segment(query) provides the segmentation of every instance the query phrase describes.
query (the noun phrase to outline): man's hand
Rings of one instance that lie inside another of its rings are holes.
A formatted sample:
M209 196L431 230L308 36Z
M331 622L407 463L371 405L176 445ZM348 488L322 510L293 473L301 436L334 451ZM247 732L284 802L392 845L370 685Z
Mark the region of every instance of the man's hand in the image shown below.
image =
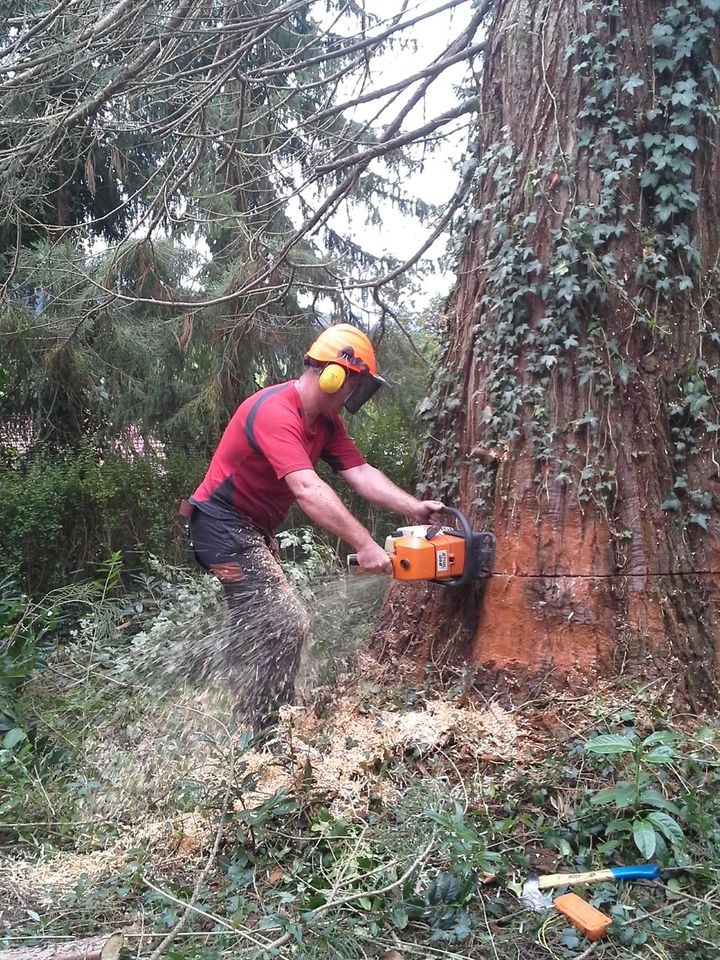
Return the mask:
M381 574L392 574L392 564L388 553L381 547L373 541L370 541L357 551L358 566L367 572Z
M442 502L434 500L428 500L424 501L416 501L417 505L416 509L411 514L412 518L419 523L442 523L445 518L445 506Z

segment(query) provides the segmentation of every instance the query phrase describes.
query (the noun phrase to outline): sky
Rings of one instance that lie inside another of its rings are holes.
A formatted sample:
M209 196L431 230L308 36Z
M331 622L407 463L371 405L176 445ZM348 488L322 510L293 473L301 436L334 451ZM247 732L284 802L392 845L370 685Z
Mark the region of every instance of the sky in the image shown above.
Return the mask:
M417 45L416 51L396 48L373 60L373 87L382 87L411 75L429 65L466 24L472 7L469 1L456 10L438 14L410 29ZM454 136L440 142L433 153L427 153L422 172L418 172L406 181L405 188L409 197L418 196L427 202L444 206L452 196L458 183L458 173L453 167L462 161L468 139L461 119L444 129L458 131ZM358 210L348 219L353 232L370 251L378 255L388 254L402 261L414 253L430 231L414 219L405 217L388 203L383 210L383 221L381 229L367 224L364 215ZM430 87L426 98L406 119L403 129L409 130L457 105L459 98L453 86L462 81L466 68L463 63L446 70ZM422 309L434 296L447 294L454 283L454 275L448 270L425 276L419 295L413 299L413 309ZM367 11L386 18L400 8L400 3L386 0L366 0ZM408 7L407 18L440 5L441 0L421 0ZM378 109L375 103L357 108L356 119L366 120ZM425 258L436 259L443 253L445 241L441 237L427 253ZM406 96L387 113L390 120ZM382 170L382 163L376 160L373 169ZM341 216L348 216L346 209Z
M440 13L409 29L403 36L405 41L412 39L414 44L395 45L371 61L369 89L379 89L412 75L431 64L466 25L472 9L471 0L454 10ZM368 223L365 205L342 203L331 222L340 235L349 235L375 256L389 255L401 262L414 254L432 230L432 223L426 226L414 217L405 216L388 201L382 208L382 225ZM457 170L464 157L467 141L466 119L462 118L442 129L452 135L439 140L434 150L425 152L422 169L405 178L403 185L406 198L418 198L443 209L456 190L459 175ZM424 101L418 104L405 120L402 131L410 130L457 105L459 98L454 86L462 82L468 67L462 63L449 68L432 83ZM414 293L408 290L400 306L403 312L421 312L434 298L447 296L456 280L452 271L446 267L425 274L416 281ZM366 10L388 22L401 8L403 0L365 0ZM404 19L409 19L440 6L445 0L416 0L408 5ZM382 130L413 92L415 87L397 97L375 126ZM373 119L378 111L378 100L355 108L353 119L363 122ZM445 238L441 236L424 256L422 263L436 263L445 250ZM211 255L208 246L196 236L183 241L205 261ZM350 294L354 310L370 321L376 309L364 306L359 295ZM335 99L339 102L350 100L358 93L349 82L337 91ZM332 23L335 32L356 32L358 23L349 19ZM289 211L299 226L304 219L299 206L291 199ZM370 167L371 171L383 173L384 163L378 158ZM416 157L422 156L422 146L412 148ZM328 299L327 308L332 311L333 305Z

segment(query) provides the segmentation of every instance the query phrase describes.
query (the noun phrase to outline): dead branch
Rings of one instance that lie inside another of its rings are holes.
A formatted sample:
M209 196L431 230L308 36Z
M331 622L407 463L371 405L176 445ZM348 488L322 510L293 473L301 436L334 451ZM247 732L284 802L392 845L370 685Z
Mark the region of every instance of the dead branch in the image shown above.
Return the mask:
M107 935L101 935L78 940L57 942L43 946L13 948L0 951L0 960L118 960L124 941L123 935L118 932Z

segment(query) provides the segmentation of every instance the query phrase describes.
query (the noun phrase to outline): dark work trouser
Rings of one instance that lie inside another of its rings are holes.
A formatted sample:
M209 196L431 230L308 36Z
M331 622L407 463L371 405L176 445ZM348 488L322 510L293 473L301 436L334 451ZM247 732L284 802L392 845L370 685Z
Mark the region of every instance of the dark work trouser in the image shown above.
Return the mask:
M192 548L200 565L220 579L226 598L229 615L228 635L222 663L229 684L235 719L250 726L257 732L273 724L280 706L291 701L303 642L308 629L307 614L287 580L268 540L260 529L239 519L230 521L217 519L195 508L190 519L189 530Z

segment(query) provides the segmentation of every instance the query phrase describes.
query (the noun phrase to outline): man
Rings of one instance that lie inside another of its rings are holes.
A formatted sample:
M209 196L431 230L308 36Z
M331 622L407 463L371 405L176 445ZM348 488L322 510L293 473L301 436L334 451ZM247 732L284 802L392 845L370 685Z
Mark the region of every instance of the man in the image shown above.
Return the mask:
M261 389L241 403L226 428L202 482L191 497L190 537L196 558L203 567L218 576L224 588L230 613L228 663L236 714L258 731L272 724L279 707L292 699L303 639L307 629L307 616L286 580L275 555L273 535L295 500L311 520L345 541L357 554L359 565L372 573L391 573L389 557L313 468L321 458L366 500L422 523L439 520L443 504L436 500L421 501L396 486L389 478L366 462L346 432L340 413L343 407L354 413L386 382L377 373L373 347L363 332L348 324L336 324L325 329L308 349L301 378Z

